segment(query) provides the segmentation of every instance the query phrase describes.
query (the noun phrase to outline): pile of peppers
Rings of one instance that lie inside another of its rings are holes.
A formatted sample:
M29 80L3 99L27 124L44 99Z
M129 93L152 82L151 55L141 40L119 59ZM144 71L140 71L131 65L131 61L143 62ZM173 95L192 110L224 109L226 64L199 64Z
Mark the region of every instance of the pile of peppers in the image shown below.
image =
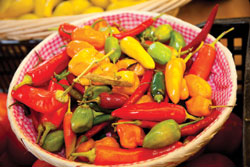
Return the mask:
M37 142L45 150L55 153L65 150L65 158L98 165L108 165L132 163L145 160L166 154L182 146L186 137L196 135L213 122L220 113L213 104L212 95L213 91L208 82L209 77L216 55L215 44L225 33L218 37L216 41L211 44L203 43L211 28L219 5L216 5L209 16L206 25L193 41L187 45L182 34L174 29L168 23L155 27L154 23L161 15L146 20L139 25L132 29L125 29L116 23L110 23L102 18L97 19L93 24L80 27L66 23L60 25L58 32L62 39L67 41L67 45L62 48L62 52L42 62L26 73L22 81L13 88L12 95L17 102L27 106L31 118L38 133ZM197 58L189 67L187 64L197 52Z

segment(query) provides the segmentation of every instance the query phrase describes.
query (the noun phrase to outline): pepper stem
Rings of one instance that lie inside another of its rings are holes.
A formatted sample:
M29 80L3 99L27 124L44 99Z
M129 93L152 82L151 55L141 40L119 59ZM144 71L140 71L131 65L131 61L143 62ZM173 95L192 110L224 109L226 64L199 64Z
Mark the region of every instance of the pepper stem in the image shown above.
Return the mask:
M154 96L154 100L159 103L163 101L164 97L162 94L158 94Z
M161 17L161 16L165 14L166 13L162 13L154 17L153 18L154 21Z
M121 124L131 124L139 126L141 125L141 121L137 120L133 121L128 121L120 122L112 123L112 127L114 127Z
M37 140L36 138L36 143L39 143L39 141L43 132L44 132L44 128L42 124L39 124L37 129L38 133Z
M187 111L186 113L186 119L196 120L200 120L200 118L198 117L194 117L196 116L190 115Z
M191 124L193 124L205 118L202 118L204 117L198 119L187 123L181 124L178 126L181 128Z
M21 82L13 87L13 90L16 90L20 87L24 85L30 85L34 82L32 82L32 77L31 76L26 74Z
M104 59L109 57L110 55L114 53L115 50L113 48L111 51L106 54L106 55L99 59L91 62L88 66L78 77L74 79L71 85L64 91L63 96L64 96L69 93L70 90L73 89L74 84L79 82L80 78L87 73L94 64L99 63L99 62L104 60Z
M39 143L40 146L42 146L48 134L51 130L55 130L56 129L55 125L51 124L53 123L48 122L44 123L45 125L44 124L45 128L45 131L44 131Z
M233 29L234 31L234 27L233 27L228 30L223 32L217 37L215 41L214 41L210 44L209 45L214 48L216 43L224 36L228 33L232 31Z
M209 106L209 109L221 108L228 107L235 107L237 105L224 105L212 106L213 105Z
M190 53L184 58L184 62L187 63L187 62L195 53L199 51L204 44L203 40L198 47L197 46L196 50Z
M88 158L91 163L93 163L95 159L96 155L95 153L96 149L95 148L91 149L92 150L85 152L73 153L70 155L74 156L79 157L77 156L82 156Z

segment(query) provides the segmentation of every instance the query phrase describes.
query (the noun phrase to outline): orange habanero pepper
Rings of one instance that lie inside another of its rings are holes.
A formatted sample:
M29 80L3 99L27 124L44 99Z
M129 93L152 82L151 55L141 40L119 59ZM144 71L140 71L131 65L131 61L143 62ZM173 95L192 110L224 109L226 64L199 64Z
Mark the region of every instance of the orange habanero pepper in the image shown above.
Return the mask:
M67 53L71 58L75 55L80 51L85 48L94 48L94 46L85 41L74 40L72 41L67 44L66 51Z

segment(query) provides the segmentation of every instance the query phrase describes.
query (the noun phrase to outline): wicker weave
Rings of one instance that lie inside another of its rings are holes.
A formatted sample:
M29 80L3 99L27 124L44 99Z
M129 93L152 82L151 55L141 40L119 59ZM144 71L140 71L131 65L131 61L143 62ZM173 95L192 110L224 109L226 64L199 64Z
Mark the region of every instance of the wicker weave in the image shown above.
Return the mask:
M216 102L216 104L230 105L234 105L236 101L237 78L235 66L232 55L228 49L218 42L216 45L217 53L217 57L208 81L213 89L213 98ZM229 116L233 108L223 108L217 119L198 135L189 143L165 155L144 161L123 165L115 165L118 166L127 166L146 167L176 166L187 159L201 149L204 145L208 143L213 136L217 133ZM8 114L11 126L17 137L24 144L26 148L38 158L59 167L72 167L79 166L90 167L95 165L78 163L69 161L59 155L50 153L39 147L35 142L35 137L34 128L27 118L24 117L23 111L14 106L8 110ZM7 103L8 106L14 102L10 92L15 84L21 81L26 71L31 68L32 64L35 64L35 52L37 51L48 58L50 52L55 52L50 49L57 49L61 44L59 34L54 33L43 41L36 47L29 54L23 61L17 70L10 85ZM201 30L197 27L171 16L164 15L156 21L157 26L164 23L169 23L178 31L183 31L182 33L187 43L191 41L193 37ZM110 20L122 16L127 22L132 23L130 26L135 26L139 19L143 19L158 15L158 13L144 12L111 12L101 16ZM79 25L92 23L99 16L94 16L87 19L82 19L75 22L73 24ZM205 41L210 42L215 39L210 34ZM221 82L219 78L221 78Z

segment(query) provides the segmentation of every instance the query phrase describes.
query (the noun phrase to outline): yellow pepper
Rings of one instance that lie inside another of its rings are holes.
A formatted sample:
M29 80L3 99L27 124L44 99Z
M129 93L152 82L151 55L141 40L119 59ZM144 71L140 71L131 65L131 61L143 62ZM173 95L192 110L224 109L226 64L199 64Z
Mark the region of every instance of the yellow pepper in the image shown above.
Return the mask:
M141 76L144 74L145 70L143 66L134 59L126 58L119 60L116 64L118 68L118 70L120 70L124 69L134 71L136 75ZM135 64L135 66L131 69L128 68L132 65Z
M120 71L116 73L116 77L120 79L121 80L126 81L132 84L133 85L132 87L128 87L114 86L113 87L112 91L118 93L127 94L125 95L130 95L136 90L140 83L139 77L133 72L131 71Z
M66 50L67 54L72 58L75 55L80 51L85 48L94 48L94 46L85 41L73 40L71 41L67 44Z
M184 72L186 68L186 65L183 59L181 58L172 58L167 64L165 70L165 80L166 88L168 95L172 102L176 104L179 102L180 98L182 85Z
M183 78L182 83L181 90L180 99L182 100L186 100L189 96L189 92L185 78Z
M189 74L184 77L187 83L188 88L190 95L190 96L195 97L193 96L197 96L199 95L204 97L210 99L212 95L212 89L208 82L202 78L196 75L192 74Z
M141 65L147 69L154 69L155 67L155 63L151 56L149 55L140 43L139 41L138 41L134 38L130 36L124 37L126 38L121 39L120 44L121 49L123 53L127 54L128 56L133 58L138 61Z
M203 116L207 116L211 113L210 106L212 105L212 101L211 100L199 95L193 97L187 101L186 102L187 111L191 114L195 116L201 117Z
M70 61L68 65L68 70L76 76L80 75L92 62L97 60L103 57L104 55L93 48L86 48L84 49L83 49L74 56ZM94 69L99 65L103 64L104 63L110 63L109 58L107 58L102 61L98 63L93 66L92 67L88 72L92 71ZM83 77L80 79L80 83L84 85L89 85L89 80ZM83 78L85 79L82 79Z

